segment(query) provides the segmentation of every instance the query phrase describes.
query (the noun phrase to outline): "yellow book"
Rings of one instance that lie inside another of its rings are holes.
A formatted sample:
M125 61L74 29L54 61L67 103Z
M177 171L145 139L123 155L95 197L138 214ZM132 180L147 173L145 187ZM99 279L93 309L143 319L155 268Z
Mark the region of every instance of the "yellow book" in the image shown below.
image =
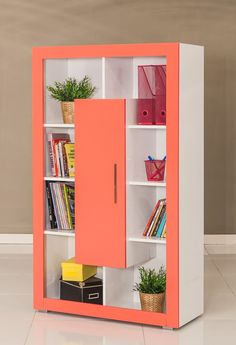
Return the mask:
M66 154L67 163L68 167L69 177L74 177L75 175L75 156L74 143L66 143L64 146Z
M165 224L163 232L161 237L164 238L166 238L166 224Z
M72 221L72 217L71 216L69 202L68 198L67 187L65 183L63 186L64 191L64 195L66 207L67 216L69 225L70 230L71 229L73 229Z

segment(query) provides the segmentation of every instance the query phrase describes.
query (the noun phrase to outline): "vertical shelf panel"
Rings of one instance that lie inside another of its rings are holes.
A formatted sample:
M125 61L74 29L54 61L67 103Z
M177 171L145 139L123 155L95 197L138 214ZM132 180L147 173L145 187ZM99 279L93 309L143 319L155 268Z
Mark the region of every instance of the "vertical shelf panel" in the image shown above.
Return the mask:
M125 100L77 100L75 106L75 128L76 176L75 180L76 200L76 256L77 262L86 264L121 268L126 266L125 240L126 236L125 229Z

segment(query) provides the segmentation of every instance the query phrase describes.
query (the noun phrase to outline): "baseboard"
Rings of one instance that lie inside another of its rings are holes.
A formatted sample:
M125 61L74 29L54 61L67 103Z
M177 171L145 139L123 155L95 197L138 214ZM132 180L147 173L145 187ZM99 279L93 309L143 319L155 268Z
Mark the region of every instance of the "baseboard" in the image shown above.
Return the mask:
M204 244L207 245L232 245L236 244L236 234L226 234L222 235L218 234L220 235L204 235Z
M33 242L33 235L31 234L0 234L0 244L32 244Z

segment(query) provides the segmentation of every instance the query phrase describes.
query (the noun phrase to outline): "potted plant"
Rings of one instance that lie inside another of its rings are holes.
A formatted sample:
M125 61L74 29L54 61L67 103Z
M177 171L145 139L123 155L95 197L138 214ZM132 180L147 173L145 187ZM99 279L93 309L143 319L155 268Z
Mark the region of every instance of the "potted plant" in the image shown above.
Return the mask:
M94 93L97 88L93 86L89 77L85 76L81 81L78 81L74 78L68 78L63 82L59 82L55 81L53 86L46 86L51 95L51 97L61 102L61 107L63 115L63 122L69 124L74 123L74 99L81 99L90 98Z
M140 282L135 284L134 290L139 292L141 306L142 310L156 312L162 312L165 295L166 285L166 272L163 266L161 266L158 272L154 269L145 269L143 266L139 267Z

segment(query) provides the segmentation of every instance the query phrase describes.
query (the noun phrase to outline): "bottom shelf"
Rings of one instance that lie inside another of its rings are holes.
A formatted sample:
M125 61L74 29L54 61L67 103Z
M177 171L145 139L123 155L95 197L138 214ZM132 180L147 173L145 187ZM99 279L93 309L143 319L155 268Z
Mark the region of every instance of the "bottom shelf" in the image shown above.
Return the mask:
M104 267L98 267L96 277L102 279L103 285L102 289L103 295L103 305L109 306L139 310L141 309L138 292L134 291L134 284L139 281L139 266L143 266L146 268L155 268L157 271L162 265L166 266L166 245L150 245L143 244L143 246L148 246L147 250L152 250L152 258L148 256L145 262L141 262L124 269ZM52 236L45 231L45 271L46 275L45 284L45 297L52 299L60 299L60 281L62 273L61 268L61 263L66 260L75 256L75 236ZM134 242L134 250L137 250L137 246L142 246L142 243L136 244Z

